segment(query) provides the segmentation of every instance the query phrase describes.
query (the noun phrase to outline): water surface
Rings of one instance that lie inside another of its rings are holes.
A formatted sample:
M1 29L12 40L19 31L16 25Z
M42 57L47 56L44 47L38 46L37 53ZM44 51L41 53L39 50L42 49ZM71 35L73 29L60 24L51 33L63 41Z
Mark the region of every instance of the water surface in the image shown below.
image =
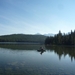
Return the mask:
M68 47L60 46L51 46L37 45L0 45L0 75L75 75L75 48L73 47L72 47L66 46ZM47 51L45 52L40 52L36 51L42 46L43 46L43 48Z

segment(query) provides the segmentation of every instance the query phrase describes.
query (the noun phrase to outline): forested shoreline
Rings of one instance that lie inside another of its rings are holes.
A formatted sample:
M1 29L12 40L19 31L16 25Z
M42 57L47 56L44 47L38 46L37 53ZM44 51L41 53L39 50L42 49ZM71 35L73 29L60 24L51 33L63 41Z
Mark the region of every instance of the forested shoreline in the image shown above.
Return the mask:
M49 37L42 35L30 35L20 34L16 34L8 35L0 36L0 43L5 42L13 42L11 43L16 42L20 42L24 43L22 42L29 43L35 43L39 44L40 43L44 44L45 42L45 45L75 45L75 29L74 31L70 30L72 31L66 34L64 32L64 34L60 32L62 31L59 31L59 33L53 36L49 36Z
M47 37L45 41L46 46L47 44L50 45L75 45L75 29L74 31L70 30L72 31L67 34L64 33L63 35L60 30L59 33L54 36Z
M21 43L19 42L24 43L22 42L27 43L44 43L46 38L46 36L42 35L32 35L20 34L11 34L13 35L8 35L0 36L0 43L5 42L11 43L9 42L13 43L14 42L18 42Z

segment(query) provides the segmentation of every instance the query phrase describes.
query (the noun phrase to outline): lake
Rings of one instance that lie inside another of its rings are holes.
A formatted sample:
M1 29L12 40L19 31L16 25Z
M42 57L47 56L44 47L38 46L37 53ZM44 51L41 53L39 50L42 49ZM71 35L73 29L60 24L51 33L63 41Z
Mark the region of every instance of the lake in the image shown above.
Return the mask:
M26 45L21 44L23 45L18 44L20 45L4 45L6 44L2 45L0 43L0 75L75 75L75 48L70 46L52 46L36 45L27 45L25 44ZM46 51L44 52L40 52L36 51L42 46Z

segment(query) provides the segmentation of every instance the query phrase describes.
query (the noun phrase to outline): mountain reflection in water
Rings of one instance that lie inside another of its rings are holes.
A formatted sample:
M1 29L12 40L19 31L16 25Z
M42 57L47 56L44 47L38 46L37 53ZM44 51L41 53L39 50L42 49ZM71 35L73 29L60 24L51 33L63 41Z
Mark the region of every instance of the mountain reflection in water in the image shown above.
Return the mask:
M66 47L62 46L53 46L37 45L25 45L27 44L23 45L25 44L21 45L19 44L18 46L17 44L15 45L16 44L10 45L10 44L8 45L4 44L6 45L1 45L0 43L0 75L75 75L75 61L72 60L75 59L75 50L74 52L75 48L74 47L64 46ZM47 50L45 51L39 50L41 46L42 48L43 46L43 50ZM65 60L64 58L65 56ZM37 51L38 50L40 51Z
M44 52L45 54L45 51L39 51L41 52L37 51L41 46L47 51L54 51L54 53L58 55L59 59L60 60L62 56L66 57L64 56L69 55L69 57L71 60L71 61L75 60L75 47L71 46L50 46L44 45L46 46L42 45L25 45L27 44L23 45L19 45L15 44L17 45L12 44L14 45L8 44L10 45L4 44L6 45L0 45L0 48L2 48L14 50L35 50L41 54L41 56Z

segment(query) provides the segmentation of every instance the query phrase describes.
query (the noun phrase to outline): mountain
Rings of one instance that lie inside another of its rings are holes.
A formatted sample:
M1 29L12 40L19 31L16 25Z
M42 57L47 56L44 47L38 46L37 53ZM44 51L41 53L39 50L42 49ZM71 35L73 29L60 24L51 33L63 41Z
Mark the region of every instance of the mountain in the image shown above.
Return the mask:
M53 36L56 35L51 33L45 34L35 33L37 34L34 35L40 35L49 36Z
M43 34L37 33L34 35L41 35Z
M44 42L46 38L46 36L42 35L36 35L24 34L14 34L10 35L6 35L0 36L0 42L37 42L44 43Z
M54 36L56 34L49 33L47 34L43 34L46 36Z

